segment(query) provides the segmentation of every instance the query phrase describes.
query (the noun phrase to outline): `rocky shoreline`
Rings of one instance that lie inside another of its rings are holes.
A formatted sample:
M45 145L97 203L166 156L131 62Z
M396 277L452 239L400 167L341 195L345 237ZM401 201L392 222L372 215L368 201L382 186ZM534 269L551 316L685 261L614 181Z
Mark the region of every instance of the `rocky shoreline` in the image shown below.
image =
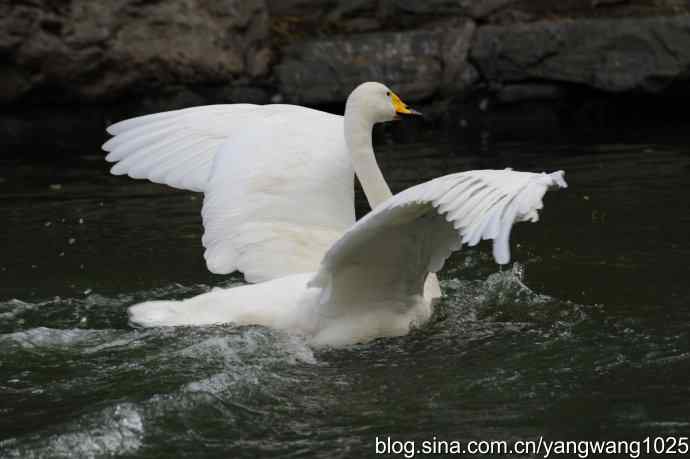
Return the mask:
M557 124L578 122L577 110L595 100L580 118L586 124L599 104L618 114L628 113L623 99L668 106L681 103L690 91L690 3L686 0L452 0L354 0L237 0L101 1L73 0L57 3L46 0L1 1L0 6L0 142L6 146L23 146L63 138L76 130L99 141L104 124L120 117L198 104L247 102L258 103L285 102L340 109L347 94L359 81L383 80L411 102L424 105L435 120L457 127L485 126L500 119L525 121L525 113L537 126L558 117Z

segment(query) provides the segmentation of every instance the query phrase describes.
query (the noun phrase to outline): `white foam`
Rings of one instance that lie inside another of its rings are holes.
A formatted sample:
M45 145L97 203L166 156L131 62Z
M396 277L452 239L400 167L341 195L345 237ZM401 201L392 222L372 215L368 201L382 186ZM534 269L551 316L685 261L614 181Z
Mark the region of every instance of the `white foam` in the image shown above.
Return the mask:
M103 333L103 331L99 330L71 329L55 329L43 327L38 327L27 330L8 334L0 335L0 343L17 344L25 348L69 346L86 341Z
M144 423L142 417L134 405L129 403L122 403L108 408L94 415L87 415L74 422L69 423L66 427L67 433L60 434L49 437L45 440L39 440L29 441L28 445L18 447L4 452L5 457L37 458L52 457L81 457L88 458L135 453L141 446L144 433ZM12 441L9 445L16 445L17 441Z
M16 299L12 299L2 303L0 303L0 320L10 320L15 319L18 315L38 307L38 304L30 303L26 302Z

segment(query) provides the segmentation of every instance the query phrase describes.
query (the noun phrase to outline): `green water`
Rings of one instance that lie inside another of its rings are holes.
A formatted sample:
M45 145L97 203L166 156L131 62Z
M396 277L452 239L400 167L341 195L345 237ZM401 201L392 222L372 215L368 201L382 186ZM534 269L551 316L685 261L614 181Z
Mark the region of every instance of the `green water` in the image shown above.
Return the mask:
M647 436L686 436L690 434L690 267L690 146L661 139L642 144L501 143L470 149L431 137L427 141L394 145L386 138L378 149L381 164L395 191L445 173L502 166L535 171L565 169L570 189L547 194L540 224L520 224L513 233L515 267L498 272L487 245L455 254L440 275L446 295L428 324L408 336L335 350L312 350L301 338L259 327L215 327L135 330L127 325L126 309L131 303L154 298L184 298L215 287L238 284L240 277L213 276L206 271L201 254L200 196L108 174L99 155L56 160L0 159L0 210L3 239L0 261L0 457L365 457L375 456L375 437L390 436L398 440L526 440L643 439Z

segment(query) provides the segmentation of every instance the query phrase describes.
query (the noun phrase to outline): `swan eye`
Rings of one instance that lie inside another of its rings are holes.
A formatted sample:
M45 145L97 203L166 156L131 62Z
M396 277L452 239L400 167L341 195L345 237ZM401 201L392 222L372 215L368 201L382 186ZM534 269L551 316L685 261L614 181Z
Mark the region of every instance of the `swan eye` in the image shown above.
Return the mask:
M390 97L391 95L390 91L387 91L386 94L386 96Z

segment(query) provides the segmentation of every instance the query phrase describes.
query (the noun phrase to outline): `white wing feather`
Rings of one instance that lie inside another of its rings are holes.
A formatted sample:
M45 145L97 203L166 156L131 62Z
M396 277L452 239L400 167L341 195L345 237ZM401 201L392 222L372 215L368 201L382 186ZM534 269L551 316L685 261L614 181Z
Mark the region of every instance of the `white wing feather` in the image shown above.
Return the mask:
M448 175L408 189L387 200L354 225L327 252L315 277L310 281L309 286L325 288L320 303L334 309L348 305L366 303L397 304L390 299L402 299L422 294L426 276L441 269L446 259L464 243L473 246L483 239L494 239L493 253L497 263L504 264L510 260L509 237L513 224L522 221L537 221L543 196L549 187L566 187L562 170L549 175L505 170L480 170Z
M133 118L111 125L107 131L115 136L102 146L109 153L106 159L116 163L111 170L112 174L141 178L183 189L205 192L203 215L205 257L210 271L221 275L240 270L251 283L295 273L316 271L324 253L354 222L354 174L344 139L342 117L298 106L233 104L196 107Z
M105 160L116 163L110 171L115 175L128 175L133 178L144 179L182 189L194 191L203 191L210 175L212 160L218 149L227 139L237 133L236 126L244 119L265 115L266 110L259 106L247 104L201 106L165 112L128 119L111 125L107 130L114 136L101 147L109 153Z
M343 136L342 117L306 109L286 117L276 116L248 121L243 136L223 146L217 156L206 192L202 213L205 230L203 241L207 265L212 272L225 274L239 269L251 283L300 272L314 272L327 249L355 222L354 207L354 174ZM248 129L254 129L255 135L249 135Z

